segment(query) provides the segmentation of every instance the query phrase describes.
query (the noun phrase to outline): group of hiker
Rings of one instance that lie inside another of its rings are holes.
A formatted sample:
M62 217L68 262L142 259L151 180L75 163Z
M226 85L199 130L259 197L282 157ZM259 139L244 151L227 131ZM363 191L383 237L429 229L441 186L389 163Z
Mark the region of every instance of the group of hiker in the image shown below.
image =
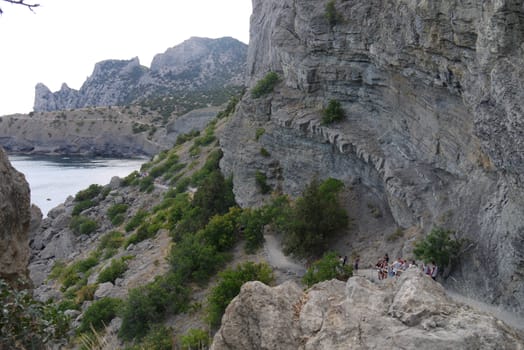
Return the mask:
M416 261L414 260L409 261L400 257L396 260L390 264L387 252L383 257L379 259L375 266L377 270L379 280L387 279L389 277L398 277L401 273L409 268L413 267L418 268ZM425 274L429 276L434 280L435 280L438 274L438 267L433 260L430 264L422 264L422 270Z

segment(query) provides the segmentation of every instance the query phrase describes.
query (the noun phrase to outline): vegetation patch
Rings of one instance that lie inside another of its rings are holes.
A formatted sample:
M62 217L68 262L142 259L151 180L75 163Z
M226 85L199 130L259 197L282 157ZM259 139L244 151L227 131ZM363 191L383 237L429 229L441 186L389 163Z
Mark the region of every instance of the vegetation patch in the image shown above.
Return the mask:
M77 330L80 332L86 332L91 331L91 329L99 330L108 325L113 318L116 317L118 309L119 309L122 303L121 299L113 298L103 298L97 301L96 301L90 306L87 309L84 313L81 323Z
M124 258L118 259L113 259L108 267L101 271L96 282L101 283L110 282L114 284L116 279L122 277L125 272L128 268L127 264Z
M271 187L267 183L267 176L263 173L257 170L255 174L255 182L257 187L260 191L263 194L267 194L271 191Z
M124 215L127 211L129 207L128 205L123 203L118 203L120 204L114 204L113 206L109 207L107 211L107 215L113 226L117 226L123 223L125 219Z
M280 80L280 78L278 74L274 72L268 72L265 77L258 81L251 91L252 98L259 98L263 96L271 93Z
M75 234L78 235L88 235L92 233L97 230L97 225L96 221L93 220L88 217L79 215L81 216L74 216L71 221L70 223L70 227Z
M327 125L340 121L345 118L345 113L339 101L335 100L330 100L326 108L322 110L322 114L323 116L321 122L322 125Z
M321 182L315 179L305 188L301 196L287 212L290 217L282 223L280 228L285 232L284 243L285 251L302 257L311 256L319 256L324 252L327 242L334 234L348 226L348 216L339 199L339 194L344 186L342 182L331 178Z
M205 330L199 329L190 329L186 334L181 337L181 342L182 350L203 349L207 349L211 341L209 334Z
M241 286L248 281L253 281L257 280L269 285L273 282L273 274L271 268L265 263L256 264L252 262L247 262L237 266L236 269L227 269L219 274L219 282L212 290L208 298L208 320L213 328L220 325L221 318L227 306L230 302L240 291Z
M307 271L303 278L303 283L310 287L315 284L323 281L336 278L340 280L345 281L352 276L352 267L349 265L342 265L341 261L334 252L328 252L321 259L312 264L312 265Z
M1 278L0 281L0 302L2 306L2 312L0 312L0 348L5 349L34 349L47 348L46 344L51 341L65 339L69 328L68 318L64 315L62 310L58 309L53 303L45 304L34 299L30 290L14 288Z
M422 260L427 263L434 262L442 271L445 267L452 269L458 261L460 257L462 249L467 242L465 239L457 239L454 231L444 229L435 226L425 239L415 244L413 252L416 258Z

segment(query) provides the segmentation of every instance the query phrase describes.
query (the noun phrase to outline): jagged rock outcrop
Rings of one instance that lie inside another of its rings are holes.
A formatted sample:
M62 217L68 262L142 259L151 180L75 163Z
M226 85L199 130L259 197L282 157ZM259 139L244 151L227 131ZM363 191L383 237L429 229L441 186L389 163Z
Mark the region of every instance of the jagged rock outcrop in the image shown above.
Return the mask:
M137 57L130 60L108 60L97 63L91 76L87 79L79 90L70 89L65 83L59 91L53 93L44 85L40 83L36 85L35 92L34 111L47 111L64 110L95 106L120 106L143 101L148 98L156 98L178 94L185 94L196 91L212 91L222 89L226 87L238 87L242 85L245 69L247 50L247 45L235 39L227 37L216 39L212 39L193 37L161 54L155 56L151 65L151 69L141 65Z
M30 255L29 240L29 231L31 219L30 206L30 197L29 186L26 181L24 175L15 170L11 165L4 150L0 146L0 208L0 278L15 282L19 278L28 277L27 270Z
M222 325L215 336L211 349L220 350L279 349L283 350L322 349L523 349L524 343L521 332L508 326L494 317L453 301L447 296L442 286L416 269L409 269L398 280L376 285L363 277L352 277L346 283L336 280L322 282L305 291L291 281L273 288L258 282L248 282L242 288L240 293L227 308L222 320Z
M295 196L315 176L341 178L360 198L347 206L357 210L349 213L356 221L347 252L356 251L368 262L376 259L395 226L415 232L428 232L434 224L452 229L471 242L471 248L461 256L461 264L445 283L465 294L524 313L524 145L522 136L524 130L522 77L524 73L523 46L524 11L520 1L425 2L372 0L365 2L337 1L330 21L326 15L326 1L254 0L248 63L247 85L251 87L269 71L276 71L282 78L274 93L257 99L246 94L221 142L224 148L223 171L234 174L235 194L240 204L249 205L260 203L261 196L255 184L255 172L264 172L273 187ZM368 204L377 207L388 226L372 230L358 226L366 218L357 211ZM343 122L321 125L321 110L332 99L340 102L347 116ZM415 236L403 238L388 248L406 256L410 255ZM260 156L261 147L272 157Z

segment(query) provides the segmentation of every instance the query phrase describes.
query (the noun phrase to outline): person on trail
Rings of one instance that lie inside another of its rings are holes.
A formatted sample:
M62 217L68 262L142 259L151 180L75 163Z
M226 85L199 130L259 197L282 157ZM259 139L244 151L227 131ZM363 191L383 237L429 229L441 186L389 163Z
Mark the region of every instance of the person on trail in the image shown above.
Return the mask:
M359 263L360 258L359 255L357 255L354 262L354 270L357 271L358 271ZM346 256L345 258L347 258Z
M435 281L438 274L438 267L433 260L432 264L433 266L431 273L431 278Z

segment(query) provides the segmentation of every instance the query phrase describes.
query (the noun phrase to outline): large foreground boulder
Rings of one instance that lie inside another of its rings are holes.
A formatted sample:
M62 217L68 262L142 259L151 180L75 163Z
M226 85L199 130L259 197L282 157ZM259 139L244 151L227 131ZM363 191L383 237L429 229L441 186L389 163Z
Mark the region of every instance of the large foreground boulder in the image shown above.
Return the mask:
M335 280L320 283L305 291L290 281L273 289L259 282L246 283L237 297L231 302L222 320L222 326L215 336L212 349L216 350L283 349L325 350L334 349L524 349L524 340L521 333L492 316L455 302L447 296L442 286L416 269L407 272L397 280L378 285L362 277L351 277L347 283Z
M25 179L24 175L15 170L10 163L4 150L0 146L0 277L9 281L15 281L21 277L27 277L27 267L30 253L29 244L29 229L31 220L30 203L30 193L28 184Z

